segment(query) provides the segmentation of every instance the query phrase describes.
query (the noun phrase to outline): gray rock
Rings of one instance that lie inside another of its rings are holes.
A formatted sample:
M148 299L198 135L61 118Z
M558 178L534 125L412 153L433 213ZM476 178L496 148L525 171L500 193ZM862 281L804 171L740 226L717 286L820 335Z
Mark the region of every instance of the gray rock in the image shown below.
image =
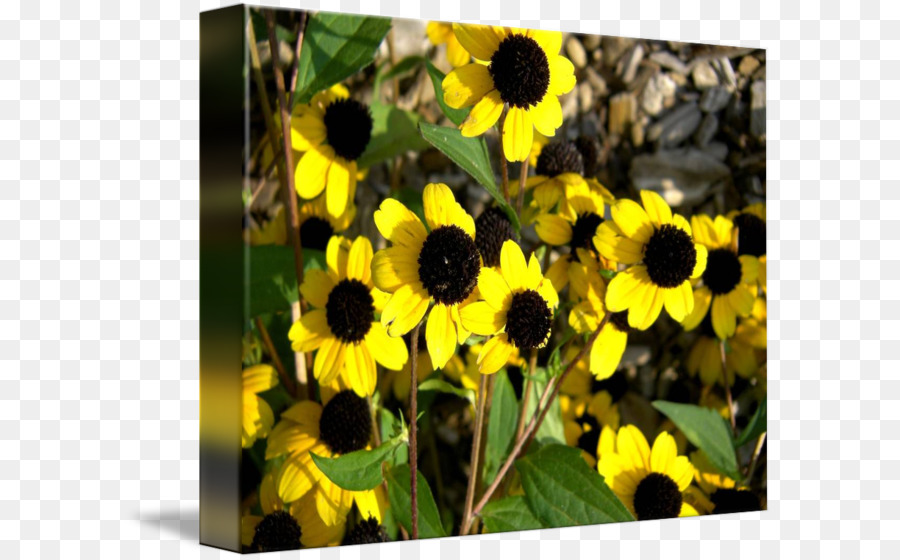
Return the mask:
M743 58L739 64L738 69L739 73L745 76L751 76L756 69L761 65L758 59L751 55L748 55Z
M641 97L641 106L646 113L653 116L657 115L665 108L669 107L673 104L677 85L666 73L659 72L650 78L643 90Z
M693 66L692 76L695 86L699 89L706 89L715 86L719 84L719 80L716 73L708 62L704 61L698 63Z
M726 144L721 142L711 142L705 147L704 152L711 156L717 160L724 162L728 154L728 148Z
M689 74L687 65L683 62L674 54L668 51L659 51L650 55L650 59L657 63L661 66L670 70L678 74L685 75Z
M619 37L605 36L602 39L603 55L603 62L605 66L612 67L616 65L623 54L635 43L634 39Z
M588 51L594 51L600 48L601 42L601 38L599 35L590 34L586 35L582 35L581 38L584 48Z
M699 147L705 147L712 139L718 130L719 124L719 120L714 113L707 113L703 119L694 134L693 139L695 144Z
M678 150L665 150L652 154L643 154L633 158L630 172L632 183L636 189L649 189L657 192L672 206L693 205L705 198L714 184L728 177L730 173L728 166L707 153L696 148L686 148Z
M700 100L700 110L708 113L717 112L723 109L727 106L732 94L725 86L715 86L705 90Z
M751 103L750 126L750 133L757 138L764 141L766 133L766 97L765 82L761 81L755 81L751 87Z
M574 36L570 35L565 44L565 50L570 60L576 68L580 69L585 67L588 61L585 49L580 41Z
M610 98L609 103L609 133L612 135L621 136L628 132L632 123L635 121L637 105L636 100L633 94L629 92L622 92Z
M609 92L605 79L592 67L589 66L585 68L585 77L593 89L594 95L598 97L605 97Z
M676 146L688 138L698 127L703 115L695 103L686 103L673 110L647 130L647 140L658 143L663 148Z
M635 44L633 48L625 55L621 58L617 67L617 73L625 84L630 84L634 79L637 73L638 67L644 55L644 48L639 44Z
M737 84L736 76L735 76L733 68L730 61L727 57L721 57L712 61L712 67L720 77L720 81L731 88L735 88Z

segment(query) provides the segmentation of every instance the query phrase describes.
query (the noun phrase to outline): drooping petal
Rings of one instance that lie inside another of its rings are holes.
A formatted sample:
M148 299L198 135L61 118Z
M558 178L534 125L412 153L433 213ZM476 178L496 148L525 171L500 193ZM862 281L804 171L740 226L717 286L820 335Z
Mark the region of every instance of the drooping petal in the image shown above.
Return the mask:
M346 345L336 338L330 337L324 339L315 358L314 367L314 377L323 385L329 385L340 372L345 363L346 349Z
M742 271L741 283L750 284L756 282L759 275L760 265L760 259L751 255L740 255L739 259L741 263Z
M531 109L534 126L538 132L547 136L553 136L558 128L562 125L563 121L562 109L558 97L554 95L547 95L538 104Z
M356 175L356 162L346 160L337 156L329 169L328 174L326 196L326 205L328 213L335 218L340 217L345 211L348 205L354 198L357 180Z
M476 58L482 60L486 61L490 60L505 35L505 31L501 28L491 26L470 24L463 24L453 23L453 30L454 34L464 48Z
M551 245L559 246L568 244L572 238L572 227L570 223L557 214L542 214L537 217L535 230L541 240Z
M606 379L613 375L618 367L627 343L627 334L623 333L610 324L606 324L590 350L590 370L597 380Z
M395 246L376 252L371 261L372 278L375 286L379 289L388 292L394 292L403 285L419 281L418 271L419 267L418 260L418 252L402 246Z
M503 109L503 103L498 90L492 90L483 96L474 106L467 117L460 126L461 136L468 137L473 137L481 135L494 125L498 121Z
M670 316L677 322L681 322L693 310L694 297L690 282L684 281L678 287L667 289L662 289L665 293L665 307Z
M393 337L400 336L407 333L421 321L427 310L430 299L427 293L420 283L402 285L391 297L382 313L381 322L387 329L388 334Z
M478 288L482 298L495 310L500 310L504 309L508 306L511 295L510 289L502 275L494 269L489 267L482 267L478 279Z
M407 363L409 356L408 350L405 342L402 337L390 337L382 324L375 322L371 327L365 338L366 342L373 357L379 364L388 369L398 371L402 369L403 365Z
M475 334L485 336L493 335L503 329L505 325L505 311L501 311L494 308L485 301L470 304L460 309L460 314L461 320L465 328Z
M719 296L714 296L712 300L712 325L717 337L722 340L729 338L734 335L736 324L736 316L735 311L730 304L727 296L721 295Z
M466 50L455 36L451 35L447 42L447 58L449 63L454 67L460 67L470 62L471 58L470 53Z
M509 110L503 124L502 137L503 150L506 158L510 161L524 161L528 158L531 148L534 129L532 116L529 110L512 106Z
M702 287L693 291L693 297L694 301L692 311L686 316L682 322L683 328L687 331L692 330L698 326L705 317L711 304L712 295L708 287Z
M651 284L646 268L642 265L635 265L617 274L609 283L605 300L606 307L613 312L620 312L634 306L643 299Z
M651 326L659 316L665 301L665 289L659 287L653 284L650 284L642 299L638 300L635 305L629 308L629 325L640 330L645 330Z
M574 65L565 57L557 55L549 58L550 74L550 83L548 89L548 94L557 95L562 95L570 91L574 88L576 81L574 73Z
M330 168L335 157L334 150L328 145L319 145L312 148L303 155L295 171L295 187L300 197L306 199L312 199L318 196L325 188Z
M513 350L513 346L509 343L507 335L508 334L504 333L497 336L493 337L485 343L478 357L477 362L480 373L485 374L495 373L505 366Z
M430 357L435 368L443 368L455 351L457 342L455 326L451 317L450 307L442 304L435 304L428 317L425 336Z
M696 253L696 262L690 278L699 278L706 269L708 252L706 247L700 244L695 243L694 246Z
M353 343L346 345L346 361L345 359L347 377L351 388L357 395L364 398L373 394L376 386L377 372L375 361L370 352L368 344L364 343ZM399 337L397 340L403 340Z
M490 91L494 88L493 81L486 66L480 64L470 63L459 67L447 74L442 83L444 101L448 106L457 109L473 106L478 102Z
M297 352L310 352L318 348L326 338L332 337L330 329L328 325L325 311L320 309L308 311L308 312L301 316L300 320L294 323L289 331L288 336L292 343L292 349Z

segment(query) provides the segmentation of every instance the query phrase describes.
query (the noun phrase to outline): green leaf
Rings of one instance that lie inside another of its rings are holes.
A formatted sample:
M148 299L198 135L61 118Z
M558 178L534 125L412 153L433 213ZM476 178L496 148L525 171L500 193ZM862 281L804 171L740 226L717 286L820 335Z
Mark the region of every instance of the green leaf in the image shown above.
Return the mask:
M245 278L245 293L249 298L249 317L255 317L263 313L290 309L291 304L298 300L297 280L295 272L293 251L291 247L274 245L259 246L249 247L247 260L248 274Z
M256 9L250 10L250 13L255 35L258 41L264 41L268 44L268 29L265 16ZM276 38L280 41L284 41L290 43L294 43L297 39L296 34L283 26L276 23L275 29L276 33Z
M418 68L426 59L419 55L409 55L392 66L387 62L381 65L375 79L375 83L373 89L376 93L380 91L381 84L386 80L401 76ZM390 69L384 70L390 65Z
M535 516L547 527L560 527L614 522L631 521L635 518L608 487L601 476L585 462L579 449L557 444L542 446L539 451L523 457L516 461L516 468L520 474L527 502Z
M502 371L495 374L494 388L488 422L487 441L485 450L484 479L485 484L490 484L512 447L517 425L518 415L518 405L515 392L506 372Z
M454 128L437 126L424 122L420 122L419 129L425 139L468 173L488 191L507 215L516 231L520 229L518 217L512 207L506 201L496 185L486 143L483 138L471 138L463 137L460 131Z
M490 502L484 506L481 515L486 528L489 533L494 533L536 529L540 529L545 527L529 508L526 498L519 494Z
M359 167L366 168L382 161L389 160L410 150L420 151L428 147L428 143L423 140L418 130L420 116L416 113L399 109L391 105L386 105L376 102L371 105L370 109L373 121L372 136L364 152L358 161Z
M767 430L767 401L763 400L759 405L750 420L747 426L743 431L735 442L734 447L739 448L751 441L755 440Z
M664 401L653 401L653 406L668 417L683 433L690 442L705 452L711 463L722 473L736 480L740 479L738 468L729 428L718 412L712 409L694 405L682 404Z
M555 398L551 403L543 422L537 431L535 438L539 440L548 440L555 443L564 443L566 442L563 422L558 398ZM527 406L528 412L525 419L531 418L534 415L541 396L551 376L546 368L539 368L533 377L532 390L530 394Z
M310 452L312 459L327 478L345 490L356 491L370 490L381 484L383 479L382 470L382 463L387 460L397 447L404 443L404 438L402 434L385 442L375 449L355 451L335 458L322 457Z
M409 532L411 527L410 467L404 463L389 470L385 475L388 485L388 495L391 509L397 522ZM441 523L441 519L431 491L426 480L421 472L417 472L418 525L420 538L433 538L447 536Z
M433 84L437 101L443 112L454 124L459 125L468 117L469 110L465 109L454 109L445 103L442 86L442 82L446 75L438 69L429 61L426 61L426 67Z
M606 279L609 280L613 279L616 275L618 271L604 269L600 269L599 274Z
M431 378L418 385L418 392L434 391L452 394L469 401L470 403L475 404L475 391L471 389L461 388L455 386L439 378Z
M387 18L319 12L310 17L304 37L299 63L295 100L300 103L308 103L317 92L324 90L354 74L372 62L376 51L391 26L391 20Z

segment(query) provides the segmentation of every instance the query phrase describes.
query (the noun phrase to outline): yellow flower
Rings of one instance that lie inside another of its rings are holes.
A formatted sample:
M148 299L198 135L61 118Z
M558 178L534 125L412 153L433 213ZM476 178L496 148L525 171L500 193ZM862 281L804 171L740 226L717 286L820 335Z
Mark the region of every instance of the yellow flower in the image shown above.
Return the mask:
M481 135L497 122L505 106L509 107L502 129L502 143L505 156L510 162L527 160L532 149L534 129L546 136L553 136L563 121L561 106L558 97L572 90L575 85L574 66L569 60L559 54L562 42L561 32L552 31L528 30L493 26L453 24L453 32L464 48L476 58L476 62L457 68L446 76L442 84L445 103L454 108L473 108L460 127L463 136L471 137Z
M314 494L309 493L299 500L291 504L285 510L285 504L277 494L273 475L271 471L262 478L259 491L259 502L264 516L248 514L242 516L242 544L254 552L265 552L300 548L301 543L306 548L339 545L345 533L345 524L341 523L331 526L325 525L316 510ZM294 533L300 533L299 540L293 541Z
M345 523L347 514L355 503L364 519L371 516L381 521L386 507L385 497L380 488L360 492L341 489L320 471L310 453L329 458L368 448L372 430L372 418L367 400L346 389L335 392L332 387L321 385L324 406L312 401L302 401L285 410L267 442L266 460L286 455L275 484L278 496L286 503L294 502L312 493L315 504L315 510L326 526L332 527Z
M557 246L569 245L571 254L575 255L576 249L584 249L596 254L593 243L593 239L599 226L604 220L604 203L608 204L612 202L611 195L607 198L608 192L604 187L602 191L594 189L584 180L579 178L581 180L568 185L564 189L565 195L557 213L541 213L536 219L536 232L541 240L550 245Z
M479 371L484 374L494 373L506 364L510 356L516 349L525 350L543 347L549 338L553 312L558 304L558 296L550 281L543 277L537 258L532 254L528 264L519 246L513 241L507 241L502 245L500 271L491 268L483 267L477 281L482 300L462 307L460 313L464 327L474 333L487 336L496 335L486 342L478 357Z
M737 317L748 317L753 309L759 265L757 257L750 255L738 255L734 250L733 236L734 230L731 220L719 215L714 220L705 215L695 215L691 220L694 239L707 248L707 266L702 275L702 285L695 290L693 295L694 301L693 310L683 321L685 329L690 330L697 326L706 316L711 309L712 325L715 333L721 340L734 335Z
M690 279L699 278L706 268L707 252L704 246L694 243L689 223L681 216L673 213L665 201L655 192L645 190L641 192L643 207L628 199L618 200L612 207L612 221L602 222L593 242L601 255L613 261L630 266L616 275L609 284L605 304L611 312L628 311L628 322L631 327L643 330L649 328L658 317L664 305L670 316L680 323L693 309L694 300Z
M461 44L454 34L452 24L443 22L429 22L426 28L427 35L431 43L436 46L447 43L447 58L449 63L454 67L462 66L470 62L471 56Z
M639 520L658 519L698 515L696 509L685 501L683 493L688 489L693 478L693 467L686 456L678 456L675 440L669 433L663 432L658 435L651 448L643 434L635 425L621 426L612 442L611 431L601 434L601 452L597 467L609 487Z
M767 331L764 319L749 318L744 320L737 326L734 336L727 339L727 348L725 366L729 385L733 384L735 373L747 379L757 373L764 360L760 360L757 354L767 347ZM685 364L686 370L693 375L699 374L703 385L710 386L722 383L722 367L720 341L716 338L709 315L700 323L700 335L694 343L689 352Z
M372 120L368 107L357 101L349 98L349 93L344 86L336 85L327 90L316 94L308 105L298 104L293 110L291 122L291 139L294 150L304 152L295 169L295 186L298 193L303 199L314 199L325 189L327 213L336 218L341 217L353 201L356 189L358 170L357 161L365 150L371 137Z
M277 374L273 367L267 364L260 364L244 369L242 373L243 391L243 414L242 447L247 448L252 446L257 439L266 437L271 429L274 422L274 417L272 409L266 401L257 395L277 385Z
M758 203L746 207L740 211L732 211L727 216L734 224L735 228L739 230L737 242L739 255L749 255L760 257L766 255L766 204Z
M308 271L300 288L303 297L316 309L308 311L289 330L293 350L300 352L318 351L315 358L313 374L320 383L328 385L340 374L344 375L348 385L360 396L374 394L377 377L376 362L389 369L399 370L408 359L408 351L402 339L389 337L383 325L375 319L375 312L383 307L386 295L373 286L371 275L372 249L370 241L364 237L358 237L347 251L342 250L343 237L332 237L326 251L328 271L314 270Z
M745 486L740 485L732 479L718 472L712 465L703 451L698 450L691 453L690 460L694 467L694 477L697 487L691 487L685 494L685 499L694 505L697 510L703 514L722 514L755 511L762 509L758 496Z
M329 214L326 205L326 196L320 196L312 200L304 203L298 208L301 245L305 249L311 249L325 251L332 236L342 232L349 228L356 216L357 209L351 200L344 213L336 217Z
M412 330L425 316L430 303L434 302L425 327L426 342L433 366L442 369L455 352L457 344L463 344L470 334L462 325L459 318L459 306L475 299L475 289L481 264L479 252L474 240L475 230L474 220L456 201L450 189L445 184L428 184L423 191L424 213L430 232L416 215L397 200L385 199L374 215L375 223L382 235L392 243L392 247L376 252L372 262L372 273L375 286L391 294L380 319L390 336L398 337Z
M536 175L528 178L526 182L526 190L534 189L532 204L537 206L540 211L546 212L553 208L569 187L588 184L591 190L597 193L602 202L612 204L615 200L612 194L600 183L595 179L585 179L584 172L583 157L575 142L567 140L552 141L543 146L536 160L535 171ZM518 195L518 184L514 182L511 186L511 196ZM602 215L602 203L599 207Z

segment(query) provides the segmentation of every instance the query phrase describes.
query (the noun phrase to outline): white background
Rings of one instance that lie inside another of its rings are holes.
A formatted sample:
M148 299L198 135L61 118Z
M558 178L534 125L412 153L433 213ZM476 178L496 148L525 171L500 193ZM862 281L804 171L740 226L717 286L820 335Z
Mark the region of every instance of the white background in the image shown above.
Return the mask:
M219 7L219 2L20 1L3 3L0 19L0 451L0 558L216 558L231 555L197 545L198 485L199 11ZM887 2L798 2L734 3L619 0L464 2L337 1L269 2L265 4L421 18L491 22L570 31L764 47L767 51L769 272L769 512L709 518L587 527L272 555L267 558L586 558L899 558L900 518L900 323L898 242L900 231L898 4Z

